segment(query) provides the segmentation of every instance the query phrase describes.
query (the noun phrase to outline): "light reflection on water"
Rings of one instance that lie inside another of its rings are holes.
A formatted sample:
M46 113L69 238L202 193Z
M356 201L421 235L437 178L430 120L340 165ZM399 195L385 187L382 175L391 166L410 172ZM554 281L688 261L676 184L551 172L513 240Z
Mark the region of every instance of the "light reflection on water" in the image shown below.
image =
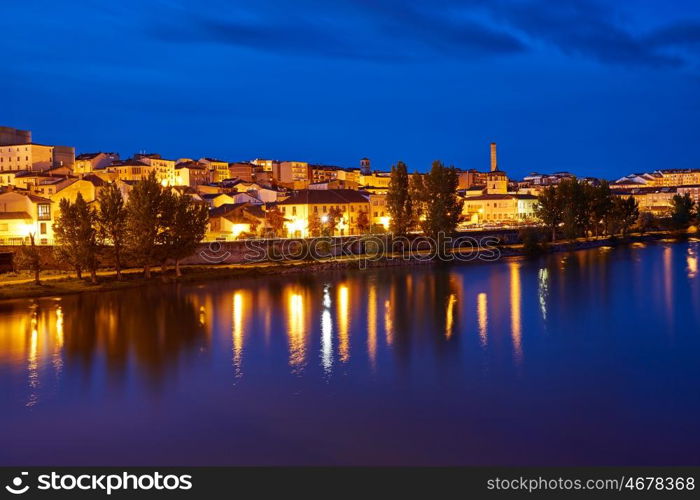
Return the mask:
M16 429L0 457L0 463L37 463L47 456L58 457L58 463L130 461L148 463L492 463L670 463L663 458L700 464L700 437L694 423L700 415L697 242L555 254L539 261L514 260L490 265L407 269L386 269L143 289L0 304L0 424ZM192 439L173 447L162 443L185 428ZM67 443L95 439L99 446L82 448ZM657 438L639 439L650 426L657 426ZM621 451L609 451L611 441L635 452ZM29 435L38 446L23 449ZM58 439L52 431L58 424L62 430ZM676 455L666 451L675 442Z

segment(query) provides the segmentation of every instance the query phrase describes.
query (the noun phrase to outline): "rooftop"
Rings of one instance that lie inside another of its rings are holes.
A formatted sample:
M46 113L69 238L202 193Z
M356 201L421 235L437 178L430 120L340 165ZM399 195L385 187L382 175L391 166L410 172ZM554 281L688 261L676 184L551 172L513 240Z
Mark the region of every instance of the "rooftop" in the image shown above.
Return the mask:
M358 191L347 189L330 189L328 190L301 190L293 194L288 198L280 203L280 205L324 204L332 204L365 203L368 201L367 197Z

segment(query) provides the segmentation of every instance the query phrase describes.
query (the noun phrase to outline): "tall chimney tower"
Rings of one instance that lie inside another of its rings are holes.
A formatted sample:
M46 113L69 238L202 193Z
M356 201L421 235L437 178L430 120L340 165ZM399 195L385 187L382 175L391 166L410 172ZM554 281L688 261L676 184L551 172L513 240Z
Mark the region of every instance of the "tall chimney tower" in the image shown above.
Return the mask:
M493 142L490 145L490 162L491 166L490 169L492 172L498 170L497 157L496 144L497 143Z

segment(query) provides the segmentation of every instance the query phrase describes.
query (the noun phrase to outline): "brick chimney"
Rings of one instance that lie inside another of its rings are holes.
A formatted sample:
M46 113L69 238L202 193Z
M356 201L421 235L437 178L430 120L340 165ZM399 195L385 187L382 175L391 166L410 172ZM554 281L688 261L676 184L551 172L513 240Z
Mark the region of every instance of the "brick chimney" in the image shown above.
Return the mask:
M490 145L490 169L492 172L498 170L497 157L496 144L497 143L493 142Z

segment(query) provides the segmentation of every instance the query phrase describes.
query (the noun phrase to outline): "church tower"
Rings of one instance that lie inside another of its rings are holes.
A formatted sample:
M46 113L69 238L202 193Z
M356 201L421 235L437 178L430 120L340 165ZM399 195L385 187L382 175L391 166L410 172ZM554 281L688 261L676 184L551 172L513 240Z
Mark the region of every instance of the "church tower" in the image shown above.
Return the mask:
M370 161L369 159L365 157L360 160L360 166L361 174L364 175L371 175L371 170Z

